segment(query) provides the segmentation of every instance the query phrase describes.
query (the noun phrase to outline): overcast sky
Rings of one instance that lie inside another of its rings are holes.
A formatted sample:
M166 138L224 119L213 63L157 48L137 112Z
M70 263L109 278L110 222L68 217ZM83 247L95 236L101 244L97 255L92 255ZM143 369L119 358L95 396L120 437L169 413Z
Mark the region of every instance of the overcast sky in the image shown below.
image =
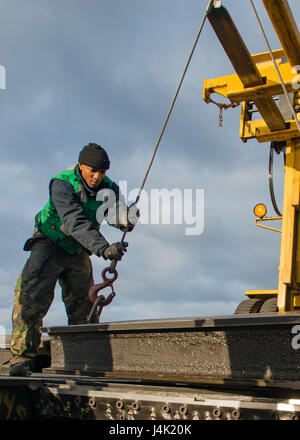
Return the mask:
M140 185L204 13L207 0L0 0L0 64L6 69L6 90L0 90L0 177L1 187L0 220L0 324L9 331L16 279L29 255L23 251L23 243L32 234L34 217L48 200L48 186L50 178L76 162L80 149L89 142L95 142L106 148L111 160L110 178L116 182L127 181L128 195ZM245 299L244 290L277 288L280 234L254 227L253 206L262 201L269 206L269 214L273 215L268 189L268 166L269 144L258 144L254 139L245 144L239 138L240 108L225 111L223 128L218 127L218 109L202 100L203 80L233 73L232 67L207 21L145 187L148 197L153 189L190 189L195 204L197 189L204 192L204 229L200 235L186 235L186 224L139 224L128 237L129 251L118 266L119 276L115 284L116 298L102 313L102 322L141 319L232 314L237 304ZM224 2L252 53L265 52L266 48L248 0L228 0ZM67 320L58 285L54 302L44 321L46 326L65 325ZM255 0L273 49L281 47L260 0ZM275 186L278 202L282 206L283 157L276 157ZM109 242L121 239L121 233L105 224L101 230ZM95 281L100 281L105 261L92 256ZM298 0L289 0L296 20L300 23L300 5Z

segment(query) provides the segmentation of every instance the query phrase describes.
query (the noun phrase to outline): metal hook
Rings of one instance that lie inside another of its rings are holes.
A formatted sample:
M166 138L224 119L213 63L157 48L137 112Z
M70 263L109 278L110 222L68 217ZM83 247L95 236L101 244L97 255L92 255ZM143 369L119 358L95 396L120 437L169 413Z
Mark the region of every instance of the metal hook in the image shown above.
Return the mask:
M88 323L92 323L99 322L100 315L102 311L103 307L111 303L116 294L113 287L113 282L118 278L118 272L114 269L112 278L108 278L106 274L111 273L109 266L102 271L102 276L103 282L95 285L90 288L88 296L90 300L93 305L89 315L88 314L87 321ZM98 292L107 287L111 287L112 291L106 298L103 295L97 296Z

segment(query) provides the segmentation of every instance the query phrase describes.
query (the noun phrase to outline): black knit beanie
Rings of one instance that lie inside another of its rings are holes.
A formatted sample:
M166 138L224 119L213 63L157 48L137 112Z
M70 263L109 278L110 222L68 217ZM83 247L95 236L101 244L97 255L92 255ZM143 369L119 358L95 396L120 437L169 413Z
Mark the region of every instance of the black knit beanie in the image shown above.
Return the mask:
M105 150L100 146L94 143L90 143L90 144L84 147L81 151L79 155L78 162L81 164L97 169L103 169L107 170L110 166L110 162L107 154Z

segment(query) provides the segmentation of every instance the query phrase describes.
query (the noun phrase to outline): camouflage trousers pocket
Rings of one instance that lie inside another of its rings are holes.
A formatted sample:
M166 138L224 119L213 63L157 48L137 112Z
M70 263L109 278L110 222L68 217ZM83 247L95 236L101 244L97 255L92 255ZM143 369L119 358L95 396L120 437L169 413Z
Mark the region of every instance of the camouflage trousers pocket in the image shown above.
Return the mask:
M48 239L39 239L32 245L31 254L25 265L24 269L24 273L28 277L37 277L40 273L47 261L53 254L55 250L55 245Z

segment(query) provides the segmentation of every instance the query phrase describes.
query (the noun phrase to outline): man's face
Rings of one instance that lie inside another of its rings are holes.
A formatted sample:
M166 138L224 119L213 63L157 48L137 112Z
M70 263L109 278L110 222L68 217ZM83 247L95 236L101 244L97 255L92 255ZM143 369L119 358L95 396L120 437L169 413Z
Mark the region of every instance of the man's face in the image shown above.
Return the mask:
M98 187L102 181L106 173L106 170L98 169L93 168L79 163L79 168L81 172L83 178L87 184L90 188L94 189Z

